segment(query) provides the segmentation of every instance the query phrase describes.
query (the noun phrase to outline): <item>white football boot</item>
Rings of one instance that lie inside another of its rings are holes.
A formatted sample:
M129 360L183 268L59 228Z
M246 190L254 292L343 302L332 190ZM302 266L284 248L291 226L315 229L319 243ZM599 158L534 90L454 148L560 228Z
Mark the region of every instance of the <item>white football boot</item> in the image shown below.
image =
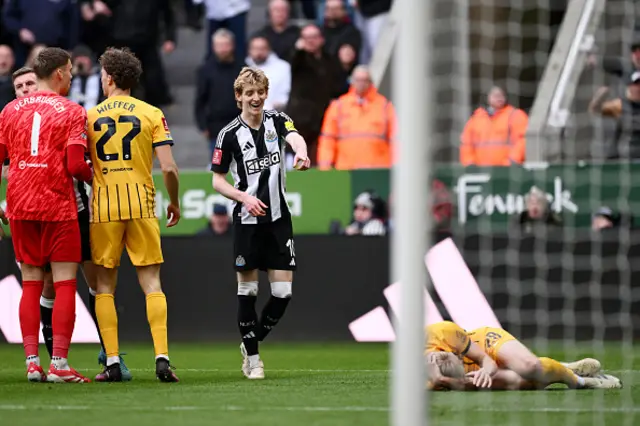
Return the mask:
M573 362L561 363L566 367L579 376L584 377L597 377L601 370L601 364L598 360L591 358L586 358Z
M622 389L622 382L617 377L610 375L603 374L596 377L584 377L584 389Z
M248 355L245 347L244 343L241 343L240 347L240 351L243 357L242 367L241 370L245 376L245 377L249 377L250 371Z
M248 375L246 375L247 378L253 380L260 380L265 378L264 369L264 365L261 359L253 367L249 366L249 371Z

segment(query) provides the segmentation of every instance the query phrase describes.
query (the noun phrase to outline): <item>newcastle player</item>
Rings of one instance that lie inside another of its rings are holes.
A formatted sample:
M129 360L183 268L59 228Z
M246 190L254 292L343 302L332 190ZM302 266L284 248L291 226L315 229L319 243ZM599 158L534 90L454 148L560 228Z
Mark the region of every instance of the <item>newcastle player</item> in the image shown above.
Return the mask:
M296 130L292 121L286 114L262 109L268 94L269 82L262 70L244 67L234 83L235 97L242 113L219 132L212 160L213 188L226 197L234 201L233 217L234 225L234 255L238 284L238 322L242 339L241 350L243 357L242 371L248 379L264 379L264 366L259 356L258 345L283 316L292 294L292 278L296 265L291 216L285 196L284 142L289 143L296 154L294 161L296 170L306 170L310 167L306 143ZM259 320L255 308L258 291L258 270L267 271L271 287L271 296ZM235 186L226 182L226 174L231 171Z

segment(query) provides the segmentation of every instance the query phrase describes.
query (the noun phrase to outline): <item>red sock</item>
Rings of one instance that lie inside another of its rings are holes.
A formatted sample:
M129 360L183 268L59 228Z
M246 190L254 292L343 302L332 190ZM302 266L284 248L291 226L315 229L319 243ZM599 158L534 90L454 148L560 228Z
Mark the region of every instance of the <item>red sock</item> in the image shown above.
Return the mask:
M54 287L56 295L52 317L53 341L53 357L67 358L71 339L74 329L75 321L76 279L63 281L55 282Z
M24 348L26 357L33 356L38 356L39 331L40 327L40 298L43 288L43 281L23 281L23 291L19 306L19 317L22 334Z

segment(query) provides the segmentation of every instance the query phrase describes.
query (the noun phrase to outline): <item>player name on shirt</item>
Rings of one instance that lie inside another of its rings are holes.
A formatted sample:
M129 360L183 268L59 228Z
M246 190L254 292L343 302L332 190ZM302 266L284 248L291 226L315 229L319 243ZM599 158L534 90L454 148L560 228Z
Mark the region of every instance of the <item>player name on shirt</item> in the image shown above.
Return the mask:
M39 103L52 105L57 112L61 112L65 111L65 106L58 98L50 96L37 96L33 97L25 97L21 98L15 102L14 107L15 111L19 111L23 107L28 105L37 104Z
M117 109L121 109L126 110L130 112L134 112L136 105L132 103L123 101L116 100L114 101L107 101L95 107L98 114L103 114L110 110Z

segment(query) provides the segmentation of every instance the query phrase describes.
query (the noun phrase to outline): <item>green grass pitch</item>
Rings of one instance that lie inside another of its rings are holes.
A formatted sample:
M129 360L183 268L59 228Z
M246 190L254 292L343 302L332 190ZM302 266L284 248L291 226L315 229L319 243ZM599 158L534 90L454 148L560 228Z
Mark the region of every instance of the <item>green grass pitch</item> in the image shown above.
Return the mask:
M126 360L134 375L133 382L112 384L33 384L26 382L21 345L0 344L0 426L62 425L157 426L169 425L246 426L324 426L389 425L389 346L380 344L290 344L268 343L262 347L267 377L264 381L247 381L239 370L241 360L236 344L174 344L171 348L172 359L181 382L176 384L158 383L154 376L151 345L123 344L122 349L128 352ZM620 391L570 391L557 389L537 392L513 392L439 393L429 395L430 425L517 426L557 425L561 426L610 425L623 426L640 424L640 389L633 381L640 378L640 360L633 349L611 344L594 353L586 345L571 351L572 358L595 355L602 361L605 369L621 377L626 387ZM96 364L97 350L95 345L73 345L71 356L73 366L92 377L100 370ZM543 354L563 358L562 351L546 350ZM48 357L43 349L43 364L48 367Z

